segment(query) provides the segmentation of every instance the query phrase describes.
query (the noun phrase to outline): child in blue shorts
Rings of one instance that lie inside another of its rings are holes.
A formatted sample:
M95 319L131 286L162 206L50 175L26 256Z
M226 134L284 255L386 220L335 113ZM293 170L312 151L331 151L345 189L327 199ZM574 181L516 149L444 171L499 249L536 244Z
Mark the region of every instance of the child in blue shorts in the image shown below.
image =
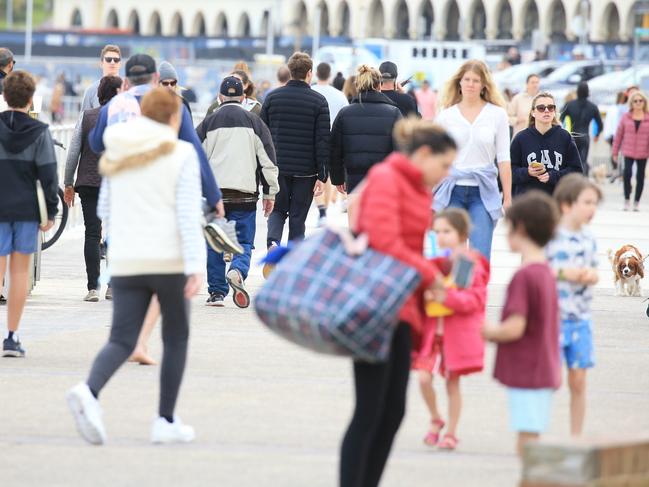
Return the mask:
M593 296L592 288L598 281L596 240L587 227L593 218L602 196L600 189L587 178L579 174L571 174L561 179L555 191L555 198L559 204L562 215L556 237L547 248L548 258L557 276L561 321L560 342L565 362L568 368L568 381L570 393L571 434L576 437L582 433L586 407L586 370L594 366L591 305Z
M7 357L23 357L25 352L16 334L27 296L30 257L37 249L39 230L48 231L53 225L53 220L57 211L58 195L57 166L53 144L47 125L30 117L29 113L35 88L35 82L32 76L24 71L12 71L3 81L3 96L10 109L0 113L0 277L5 275L8 257L10 257L10 285L7 303L7 314L8 336L3 341L2 356ZM48 223L41 226L36 187L37 179L41 184L45 194Z
M556 283L553 272L546 260L544 247L553 237L559 216L556 205L550 196L535 189L515 199L505 215L509 228L508 237L511 250L521 254L522 264L511 280L507 290L500 325L485 324L483 331L484 339L498 343L494 377L507 388L512 429L518 433L517 452L522 455L524 445L537 439L547 428L550 418L551 402L554 391L561 385L561 369L559 347L557 336L559 332L559 315Z

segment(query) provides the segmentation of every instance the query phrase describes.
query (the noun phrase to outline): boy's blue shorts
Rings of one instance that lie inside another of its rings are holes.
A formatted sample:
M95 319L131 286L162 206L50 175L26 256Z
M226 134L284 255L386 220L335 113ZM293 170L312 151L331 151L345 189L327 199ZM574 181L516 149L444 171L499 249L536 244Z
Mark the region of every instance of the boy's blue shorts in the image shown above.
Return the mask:
M554 390L550 388L537 389L507 388L510 413L510 422L512 430L517 432L534 433L542 433L547 430L551 414L551 407Z
M561 323L560 344L567 367L571 369L584 369L591 368L595 365L594 358L594 351L592 333L592 322L589 320L575 321L563 320Z
M6 256L16 252L23 254L32 254L36 252L37 246L39 227L38 222L0 222L0 256Z

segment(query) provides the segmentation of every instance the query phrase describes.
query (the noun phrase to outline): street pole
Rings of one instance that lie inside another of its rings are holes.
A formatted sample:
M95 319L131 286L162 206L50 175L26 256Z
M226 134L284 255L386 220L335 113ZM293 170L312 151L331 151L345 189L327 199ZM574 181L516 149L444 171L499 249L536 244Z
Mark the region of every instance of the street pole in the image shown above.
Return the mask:
M32 48L32 34L33 4L33 0L27 0L26 22L25 35L25 62L27 63L31 62Z
M320 4L316 8L314 19L314 32L312 42L312 56L315 56L319 49L321 28L321 22L322 8Z
M268 10L268 19L266 41L266 53L270 58L274 53L274 39L275 27L274 23L275 19L274 6L271 6Z
M6 26L7 26L7 30L12 30L13 28L13 0L7 0L6 11L6 17L7 21Z

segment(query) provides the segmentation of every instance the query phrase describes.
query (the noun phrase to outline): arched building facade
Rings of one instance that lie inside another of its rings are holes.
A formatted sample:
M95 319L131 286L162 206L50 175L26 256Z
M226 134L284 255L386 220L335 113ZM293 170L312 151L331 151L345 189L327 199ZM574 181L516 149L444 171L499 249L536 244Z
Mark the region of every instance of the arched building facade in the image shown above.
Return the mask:
M143 35L189 36L260 37L266 36L271 18L277 34L307 36L314 32L314 22L319 18L321 35L340 36L355 38L372 37L403 39L467 40L472 39L529 39L536 30L548 41L574 40L577 36L572 28L575 17L582 13L584 0L245 0L226 0L207 2L200 0L184 0L182 10L172 3L153 0L54 0L54 27L61 29L71 28L94 29L117 28ZM634 15L635 0L585 0L591 41L627 41L631 39L634 27L643 21Z

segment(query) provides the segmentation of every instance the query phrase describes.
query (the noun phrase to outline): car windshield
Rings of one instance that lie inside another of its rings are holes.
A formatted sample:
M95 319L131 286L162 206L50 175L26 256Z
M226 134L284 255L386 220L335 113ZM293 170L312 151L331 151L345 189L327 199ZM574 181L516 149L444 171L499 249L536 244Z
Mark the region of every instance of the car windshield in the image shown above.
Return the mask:
M556 69L550 75L546 77L546 82L560 82L565 81L568 77L576 72L580 68L587 65L581 64L576 64L570 63Z

